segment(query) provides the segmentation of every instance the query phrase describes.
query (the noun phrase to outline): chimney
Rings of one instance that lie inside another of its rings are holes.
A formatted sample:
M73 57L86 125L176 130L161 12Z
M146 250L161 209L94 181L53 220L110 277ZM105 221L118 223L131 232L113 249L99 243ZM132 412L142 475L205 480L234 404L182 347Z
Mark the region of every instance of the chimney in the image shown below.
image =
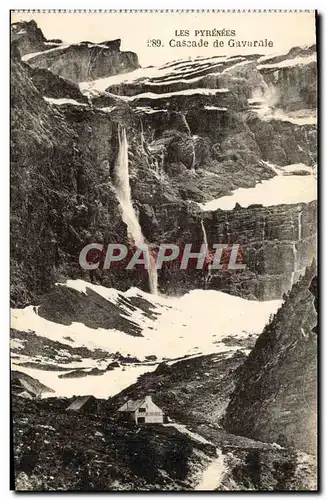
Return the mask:
M151 395L147 395L146 397L145 395L145 403L148 404L153 402L152 399Z

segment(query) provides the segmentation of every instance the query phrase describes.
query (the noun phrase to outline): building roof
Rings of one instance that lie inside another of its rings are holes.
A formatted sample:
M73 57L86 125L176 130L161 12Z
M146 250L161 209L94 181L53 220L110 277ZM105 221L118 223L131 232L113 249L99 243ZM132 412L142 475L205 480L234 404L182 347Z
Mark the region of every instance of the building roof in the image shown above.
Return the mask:
M78 410L82 408L90 399L90 398L94 399L94 397L90 395L86 396L80 396L75 399L67 408L67 410Z
M118 410L120 412L134 412L144 405L149 405L149 403L151 404L152 408L156 408L161 411L162 411L153 401L151 395L146 395L146 396L140 399L135 400L129 400L122 405Z
M133 412L135 411L145 403L145 398L144 398L133 401L134 400L129 400L122 405L118 410L118 411Z

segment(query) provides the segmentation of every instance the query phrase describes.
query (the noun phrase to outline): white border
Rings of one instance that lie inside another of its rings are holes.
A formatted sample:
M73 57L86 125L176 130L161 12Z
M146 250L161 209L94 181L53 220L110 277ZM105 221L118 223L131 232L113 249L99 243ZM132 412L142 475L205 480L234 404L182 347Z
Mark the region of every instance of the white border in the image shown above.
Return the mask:
M9 135L9 83L8 79L9 69L9 9L91 9L134 9L198 9L248 9L317 9L322 15L326 13L325 3L321 0L317 2L276 0L272 2L252 1L245 3L241 1L233 1L221 2L204 0L200 2L175 0L167 0L154 3L153 1L113 0L109 2L96 0L92 2L64 0L53 2L34 0L33 2L19 1L12 6L12 2L3 2L0 8L1 35L1 51L5 56L4 70L0 79L2 104L1 109L2 174L0 183L2 208L1 213L1 247L0 260L2 267L1 279L0 310L2 343L0 353L1 380L4 390L1 401L1 448L2 458L0 472L1 478L0 483L2 498L11 498L14 492L9 492L9 350L9 337L8 330L9 314L8 310L9 300L9 222L9 157L8 153ZM320 201L321 205L321 232L326 233L327 220L326 205L324 201L326 175L320 177L322 184ZM321 407L326 386L325 372L322 360L326 358L326 352L322 352L320 365L323 377L320 383L321 393ZM321 71L325 66L327 53L321 30ZM324 487L326 472L326 460L321 460L320 469L320 475L321 487ZM326 80L322 71L320 78L320 98L322 98ZM326 109L323 101L321 110L320 125L325 117ZM322 296L320 300L321 312L325 309L327 300ZM321 456L326 447L325 435L323 432ZM287 498L288 493L283 494L274 494L274 498ZM96 495L83 493L83 498L91 498ZM138 497L149 498L149 494L139 493ZM325 271L320 275L321 283L325 281ZM46 494L36 493L38 498L45 498ZM110 493L110 496L122 497L122 493L118 494ZM223 493L218 496L228 498L229 493ZM321 317L320 332L324 332ZM320 173L325 169L324 165L320 165ZM324 351L326 343L321 342ZM265 495L257 493L257 498ZM324 415L322 406L319 411ZM321 132L321 143L324 137ZM321 249L321 259L323 253Z

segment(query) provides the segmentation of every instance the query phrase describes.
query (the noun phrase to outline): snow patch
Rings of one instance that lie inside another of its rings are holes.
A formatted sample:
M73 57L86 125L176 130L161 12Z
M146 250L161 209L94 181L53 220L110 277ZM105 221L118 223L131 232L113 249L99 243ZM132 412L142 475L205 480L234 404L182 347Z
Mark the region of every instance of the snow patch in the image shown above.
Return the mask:
M136 107L135 110L136 111L142 112L148 114L163 113L167 113L168 111L164 109L153 109L149 107Z
M309 55L311 56L297 57L292 59L288 59L277 63L267 64L262 64L256 67L259 71L265 69L276 69L288 67L293 67L305 65L309 64L313 62L316 62L316 54Z
M231 335L242 339L250 333L256 335L261 333L271 314L275 313L281 304L280 300L261 302L248 300L213 290L194 290L181 297L154 296L135 288L122 292L78 280L69 280L65 285L86 293L87 286L107 300L117 305L121 310L121 316L140 325L143 337L133 337L117 329L90 328L81 323L74 322L69 325L55 323L39 316L32 306L21 309L12 309L11 318L12 327L20 331L34 331L36 335L46 337L66 345L72 345L67 337L73 338L75 346L85 346L92 350L99 348L109 353L121 352L125 356L129 354L143 361L149 354L156 355L158 360L171 359L198 354L208 354L225 351L227 347L219 341L224 337ZM119 297L126 298L141 297L151 304L151 311L157 314L157 319L152 318L139 308L131 310L119 300Z
M50 97L43 96L43 97L45 101L51 103L49 104L61 105L70 104L78 106L87 106L87 104L85 103L81 103L73 99L67 98L48 98Z
M203 107L205 108L203 109L210 110L226 111L227 111L227 108L225 107L219 107L208 105Z
M21 339L11 339L10 342L10 349L23 349L24 347L25 341Z
M253 204L259 204L265 206L273 206L285 204L308 203L317 199L317 182L314 175L297 176L295 175L290 176L278 175L270 179L257 183L255 187L251 188L239 188L230 195L213 200L203 204L199 204L202 210L211 211L219 209L224 210L233 210L236 202L245 208ZM282 175L282 170L289 171L302 170L297 166L291 165L287 167L280 167L275 171Z
M216 446L214 444L206 439L202 436L197 433L190 431L185 425L177 423L168 423L163 425L166 427L172 427L176 428L179 432L188 436L194 440L203 444L208 444L214 446Z
M131 101L136 99L147 98L155 100L155 99L168 98L179 95L187 95L185 96L194 95L214 95L222 93L226 93L230 90L223 88L218 89L202 88L198 88L196 89L187 89L179 91L165 93L157 94L149 92L132 96L118 96L120 98L127 101Z
M107 77L91 81L80 82L79 84L80 90L84 93L104 93L107 88L114 85L118 85L122 83L129 83L133 82L138 83L138 79L144 84L143 80L148 78L162 76L165 72L160 68L140 68L131 72Z
M191 78L186 79L186 78L177 78L177 74L174 79L164 79L164 78L159 82L146 81L145 83L148 85L155 86L153 87L158 86L158 87L163 86L169 84L183 83L188 84L193 83L207 77L212 76L216 76L220 74L220 72L210 72L212 73L208 73ZM187 75L183 74L183 77Z
M61 44L56 47L42 51L27 54L23 56L22 57L21 59L26 62L27 61L42 54L46 54L70 47L70 44Z
M133 365L126 367L119 367L114 370L105 372L103 375L91 375L81 378L59 378L58 375L64 372L45 370L23 367L12 362L12 369L21 371L37 379L43 384L55 391L54 393L45 393L42 397L68 397L91 394L98 398L105 398L113 396L136 382L139 376L147 372L151 372L155 370L158 365Z
M286 112L282 109L271 107L263 100L259 100L254 98L248 100L249 104L253 111L257 113L260 119L268 122L274 120L289 122L296 125L300 126L307 125L316 125L317 119L316 111L312 109L305 109L299 110L292 112Z

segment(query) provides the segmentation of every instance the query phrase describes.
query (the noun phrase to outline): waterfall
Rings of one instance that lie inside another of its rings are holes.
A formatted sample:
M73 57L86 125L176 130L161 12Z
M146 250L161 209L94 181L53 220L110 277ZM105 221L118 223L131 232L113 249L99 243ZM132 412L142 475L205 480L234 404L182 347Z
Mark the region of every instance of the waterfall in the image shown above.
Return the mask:
M182 113L181 112L182 119L184 124L187 129L190 139L192 142L193 153L192 154L192 164L191 169L192 173L195 173L195 162L196 158L195 155L195 151L194 140L192 136L191 130L187 121L186 116Z
M262 240L264 243L265 239L265 235L266 221L265 217L263 217L262 232Z
M140 117L141 139L141 150L143 154L147 164L150 168L154 170L158 178L163 178L164 168L164 147L162 147L160 158L158 158L158 152L153 152L146 142L144 136L144 131L143 122ZM153 141L153 136L152 139Z
M303 211L299 212L298 217L298 241L300 241L302 237L302 212Z
M122 216L123 220L127 226L128 234L131 241L137 246L144 243L144 239L141 228L133 207L131 197L131 191L129 182L128 159L128 147L125 128L119 126L118 135L119 133L119 148L117 161L117 165L115 171L116 178L115 180L117 196L122 210Z
M147 158L146 155L144 145L144 132L142 119L140 118L141 137L141 148L143 155L144 153L145 158Z
M208 243L206 231L203 221L202 219L201 222L201 226L203 234L203 242L205 246L206 254L208 251Z
M293 268L291 276L291 285L292 287L295 281L295 274L297 270L297 250L295 240L292 245L293 257ZM302 237L302 211L298 213L298 231L297 240L300 241Z
M161 174L163 178L164 170L164 159L165 161L164 154L164 149L163 147L161 154Z
M293 268L291 276L291 285L292 287L295 281L295 274L297 267L297 250L295 242L294 241L292 245L293 257Z
M146 244L145 239L142 233L141 227L135 212L132 202L130 185L129 180L128 157L128 146L125 128L119 125L118 133L119 143L119 148L116 168L115 169L115 184L117 196L122 210L122 218L127 226L128 236L131 241L136 247L145 245L147 257L147 261L151 264L147 270L149 279L149 286L151 294L157 294L158 282L157 271L154 258L151 254Z
M160 174L160 169L158 159L155 157L154 156L153 163L154 161L155 171L158 177Z
M205 247L205 252L207 257L209 256L208 247L208 243L206 231L203 221L202 219L201 221L201 225L203 236L203 243ZM205 277L205 289L207 286L207 284L210 280L212 276L211 275L211 264L209 263L207 267L207 274Z

